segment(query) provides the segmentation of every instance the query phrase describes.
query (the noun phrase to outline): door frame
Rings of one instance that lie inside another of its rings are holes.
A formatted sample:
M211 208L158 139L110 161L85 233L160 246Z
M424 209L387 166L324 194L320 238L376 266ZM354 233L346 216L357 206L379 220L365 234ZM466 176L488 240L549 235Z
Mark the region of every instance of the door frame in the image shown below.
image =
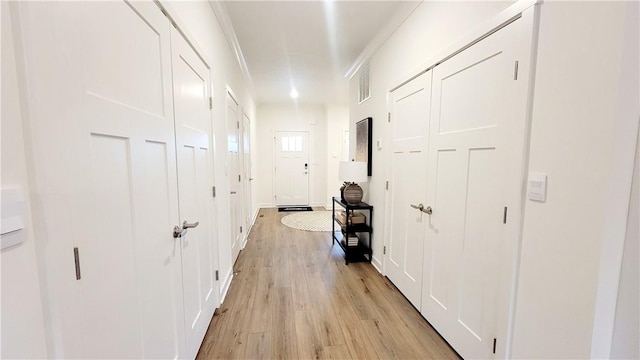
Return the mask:
M509 222L505 231L505 239L509 239L505 251L510 261L503 263L498 271L502 276L496 298L498 310L496 314L496 322L497 326L496 337L504 340L497 343L496 358L510 358L514 324L522 239L522 228L524 221L524 208L526 199L524 181L528 172L529 158L529 147L531 128L537 43L540 19L540 0L520 0L493 18L477 27L460 39L418 67L419 71L414 71L396 79L387 92L387 112L391 114L392 104L391 93L436 66L517 20L521 21L522 30L520 34L522 41L520 49L523 61L519 64L518 78L522 80L520 88L521 94L519 98L520 104L514 105L523 109L524 122L521 137L508 139L508 146L514 150L512 155L522 158L521 166L515 174L522 179L521 183L511 185L508 190L509 216ZM385 189L384 202L383 247L388 245L388 234L390 226L390 191ZM390 144L390 122L387 121L386 142ZM385 256L382 256L382 274L386 275ZM385 154L387 161L391 156L391 148L387 147ZM386 180L390 177L390 165L386 170Z
M303 133L307 134L307 163L309 164L308 169L310 173L311 170L310 155L311 143L311 132L302 130L273 130L273 148L272 152L273 156L272 179L272 187L273 201L274 207L278 208L276 197L276 173L277 151L277 133L282 132L292 132ZM304 206L311 206L310 188L311 182L311 176L307 176L307 196L308 204Z
M244 248L248 240L248 235L253 224L252 203L252 198L251 180L252 182L251 171L252 162L251 155L251 147L250 143L251 139L251 132L250 130L251 120L245 111L245 107L242 107L240 126L240 135L242 154L242 170L243 182L242 180L243 188L243 221L245 228L242 248ZM249 143L246 150L245 146L245 134L247 135ZM244 156L248 153L248 158Z

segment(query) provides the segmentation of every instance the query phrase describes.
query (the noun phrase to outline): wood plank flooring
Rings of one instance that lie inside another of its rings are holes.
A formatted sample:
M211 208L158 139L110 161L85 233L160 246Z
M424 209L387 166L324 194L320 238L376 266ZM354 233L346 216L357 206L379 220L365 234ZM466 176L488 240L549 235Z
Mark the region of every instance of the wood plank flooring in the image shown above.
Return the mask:
M457 355L386 278L382 276L368 263L353 263L345 265L342 251L337 245L332 247L330 232L309 232L292 229L281 224L280 219L289 213L280 213L275 209L261 209L259 216L249 235L249 240L234 266L235 275L227 296L211 323L196 359L458 359Z

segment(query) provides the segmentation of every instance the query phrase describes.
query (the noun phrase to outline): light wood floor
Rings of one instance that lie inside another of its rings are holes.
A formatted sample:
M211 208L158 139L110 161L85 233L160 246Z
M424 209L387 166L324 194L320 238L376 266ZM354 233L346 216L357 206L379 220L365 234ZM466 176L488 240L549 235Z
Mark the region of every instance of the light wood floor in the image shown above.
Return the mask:
M249 237L248 244L241 253L234 267L235 275L226 299L212 321L196 359L240 358L291 359L442 359L459 358L456 354L387 279L380 275L369 263L353 263L345 265L342 251L336 244L333 248L329 232L309 232L292 229L280 224L280 218L288 213L278 213L276 209L262 209Z

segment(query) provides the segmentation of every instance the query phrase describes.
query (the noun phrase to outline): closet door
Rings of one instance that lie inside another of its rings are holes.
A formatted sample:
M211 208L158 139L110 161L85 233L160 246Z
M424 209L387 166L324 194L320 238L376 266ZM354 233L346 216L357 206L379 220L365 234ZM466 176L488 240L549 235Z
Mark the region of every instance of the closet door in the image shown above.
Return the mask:
M425 226L429 215L420 209L420 205L426 206L427 158L427 144L429 129L431 86L431 71L420 76L392 92L390 108L391 116L392 151L389 172L391 176L389 184L390 198L389 213L390 224L387 236L388 248L385 260L385 272L388 277L416 308L420 308L424 258L424 240Z
M180 243L172 237L172 228L179 220L171 78L170 24L154 3L147 2L43 2L20 5L33 134L36 185L42 206L41 227L47 262L47 282L51 297L54 357L75 358L176 358L185 356Z
M227 90L226 101L226 112L228 151L227 157L228 165L228 174L230 194L229 203L229 211L231 244L232 264L235 263L243 244L240 228L242 225L242 197L240 156L239 119L239 105L231 92Z
M519 148L512 145L511 139L524 140L525 111L517 108L523 103L522 79L515 80L515 63L518 59L519 39L522 20L516 21L435 67L433 71L433 101L429 147L428 188L428 205L434 209L427 226L424 280L421 311L426 318L463 358L491 358L497 325L496 314L501 277L498 271L500 265L512 261L510 256L503 251L511 240L505 236L505 207L511 204L518 207L519 192L509 192L521 184L522 156L509 156Z
M209 103L210 90L209 71L206 65L178 32L172 29L172 60L179 191L180 227L187 231L178 239L182 250L184 305L187 346L187 358L195 358L218 303L219 290L214 275L217 264L217 250L214 239L214 219L212 214L213 200L212 192L213 176L213 155L211 147L211 113Z

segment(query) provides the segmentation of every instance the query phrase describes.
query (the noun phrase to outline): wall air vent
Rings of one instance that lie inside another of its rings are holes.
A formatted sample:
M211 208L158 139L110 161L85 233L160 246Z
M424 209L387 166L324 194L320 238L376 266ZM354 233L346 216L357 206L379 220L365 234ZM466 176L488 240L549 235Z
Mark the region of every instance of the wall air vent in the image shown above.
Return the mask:
M358 104L360 104L367 100L370 96L370 63L368 62L363 65L359 71L359 87L358 100Z

